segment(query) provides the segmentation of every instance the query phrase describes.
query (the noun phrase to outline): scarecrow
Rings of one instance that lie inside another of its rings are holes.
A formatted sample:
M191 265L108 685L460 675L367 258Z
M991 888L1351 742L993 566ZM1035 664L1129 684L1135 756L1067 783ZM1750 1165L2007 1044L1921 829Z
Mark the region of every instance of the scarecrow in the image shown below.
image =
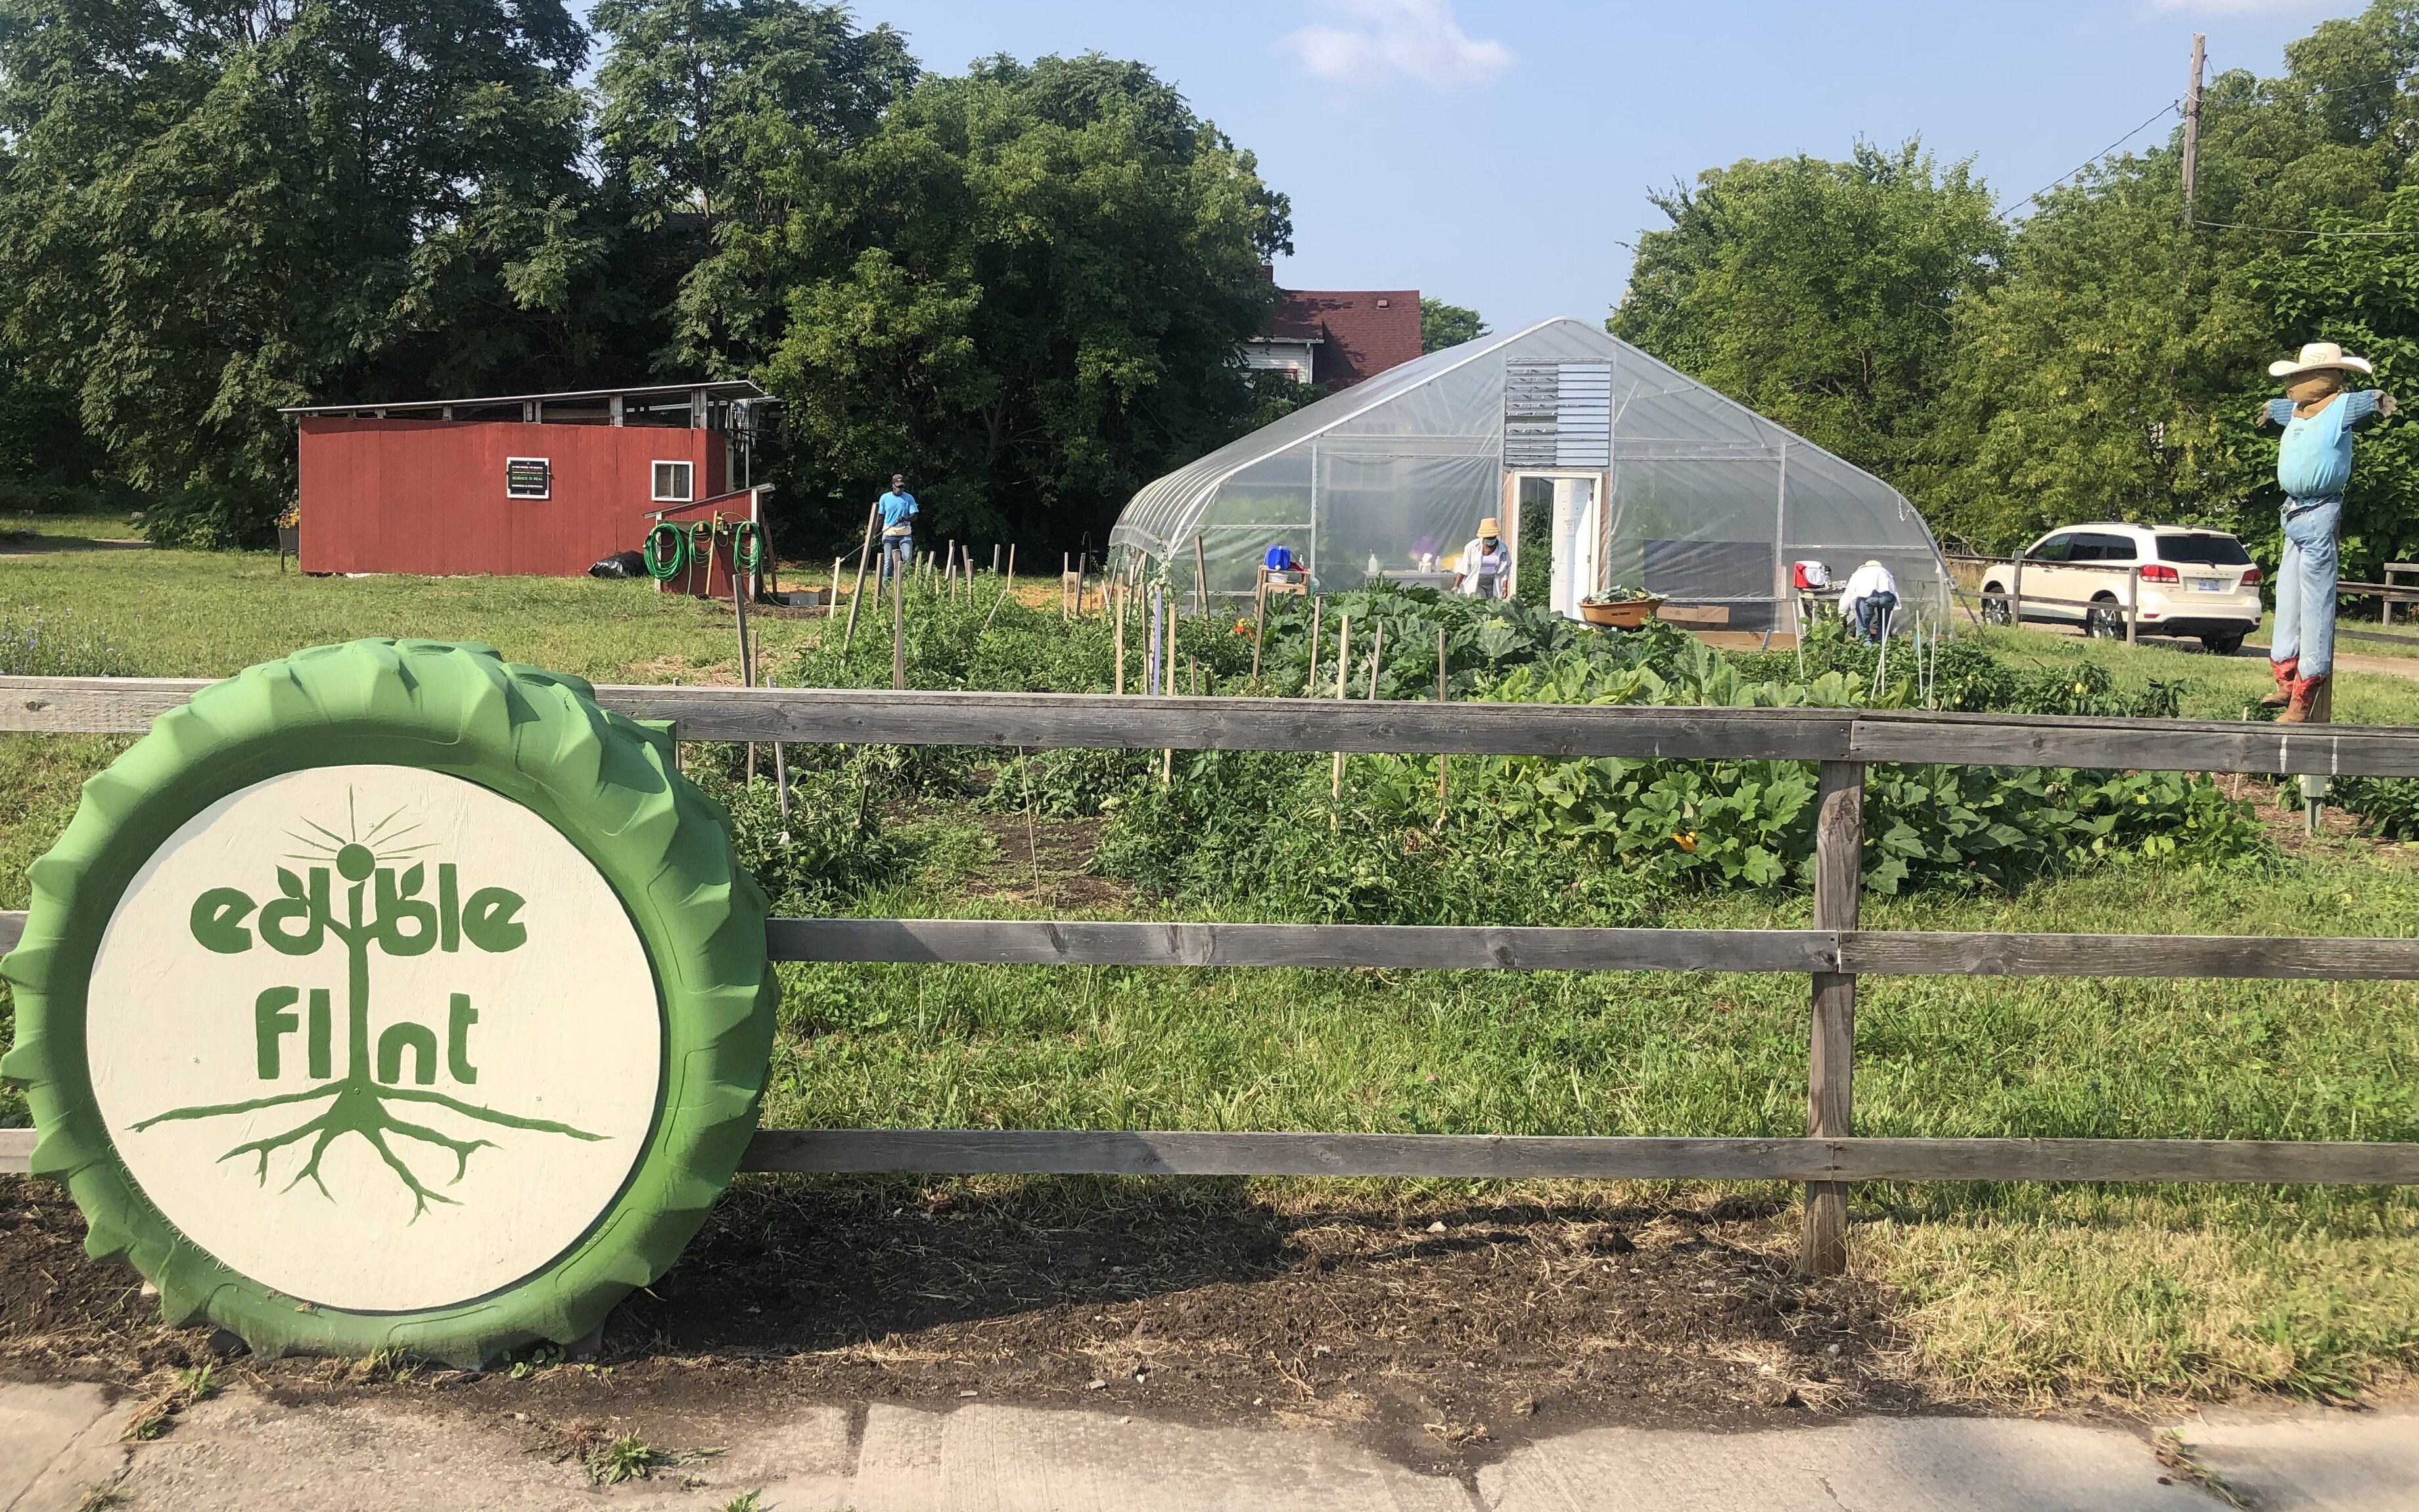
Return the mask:
M2375 417L2390 417L2397 407L2394 396L2375 389L2343 393L2348 374L2371 375L2374 367L2366 359L2346 355L2334 342L2303 345L2297 359L2273 363L2270 375L2286 380L2287 396L2263 405L2257 424L2283 425L2277 480L2285 497L2282 513L2283 548L2275 597L2275 626L2271 653L2275 689L2261 704L2282 709L2278 722L2305 722L2331 671L2339 564L2338 543L2344 492L2352 467L2352 426Z

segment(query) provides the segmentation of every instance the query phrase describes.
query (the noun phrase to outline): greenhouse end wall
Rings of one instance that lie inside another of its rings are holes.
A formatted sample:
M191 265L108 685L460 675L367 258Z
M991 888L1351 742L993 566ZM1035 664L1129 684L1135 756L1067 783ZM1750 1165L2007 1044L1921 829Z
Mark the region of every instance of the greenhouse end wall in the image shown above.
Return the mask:
M1287 546L1331 592L1417 566L1425 555L1456 559L1484 517L1508 517L1518 505L1511 480L1527 473L1592 478L1604 510L1594 517L1595 588L1641 587L1682 604L1728 607L1733 629L1793 628L1792 563L1822 559L1841 578L1868 557L1882 561L1899 580L1903 601L1931 618L1948 609L1949 577L1928 528L1905 499L1885 484L1583 321L1560 319L1428 355L1288 416L1147 486L1127 507L1110 538L1116 570L1192 588L1197 562L1211 594L1251 594L1269 548Z

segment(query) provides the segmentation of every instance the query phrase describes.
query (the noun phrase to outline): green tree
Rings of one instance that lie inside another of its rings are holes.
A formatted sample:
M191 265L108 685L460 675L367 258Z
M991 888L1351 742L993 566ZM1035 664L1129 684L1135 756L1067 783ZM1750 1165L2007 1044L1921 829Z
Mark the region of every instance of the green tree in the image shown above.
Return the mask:
M1488 333L1489 328L1477 311L1431 298L1423 298L1421 301L1422 351L1430 352L1469 342Z
M101 459L84 433L72 394L30 377L21 358L0 347L0 508L66 510L91 507L103 502L105 485Z
M1988 191L1966 162L1942 166L1912 140L1891 152L1861 143L1844 163L1805 157L1737 162L1652 198L1672 224L1640 236L1630 285L1607 329L1813 441L1917 494L1939 466L1930 443L1936 410L1957 354L1951 313L1958 301L1994 281L2006 240Z
M798 171L825 178L822 185L775 180L796 207L753 265L783 264L787 326L764 373L794 438L838 499L842 530L892 471L910 473L939 532L1069 545L1095 536L1141 483L1240 432L1253 398L1236 350L1258 328L1274 294L1260 267L1288 244L1287 203L1262 183L1256 163L1143 65L1091 56L984 61L963 78L927 77L895 105L860 150Z
M2332 220L2338 230L2403 232L2400 236L2356 235L2307 239L2303 247L2255 259L2246 270L2246 284L2262 299L2288 341L2332 340L2375 363L2378 385L2403 396L2419 376L2419 186L2396 189L2380 221ZM2350 577L2367 578L2385 562L2406 560L2419 548L2419 431L2391 421L2362 438L2346 500L2342 539ZM2263 475L2251 492L2251 514L2242 523L2263 536L2272 532L2273 431L2250 449L2254 464ZM2240 423L2252 411L2240 404L2227 418Z
M74 393L82 420L129 482L156 497L155 533L213 545L258 533L291 486L294 442L275 409L338 392L402 395L545 361L559 366L600 347L611 302L584 301L612 250L584 215L582 100L571 82L587 40L558 0L326 0L193 8L158 0L0 0L0 131L13 146L0 191L0 276L13 295L0 320L35 378Z
M793 212L812 217L828 203L832 165L873 132L895 96L912 85L917 69L901 36L887 25L859 31L842 6L800 0L600 0L590 18L609 45L596 80L596 136L609 181L624 187L634 225L667 249L677 265L677 292L660 365L724 377L746 375L768 358L784 327L780 239Z
M2154 175L2093 179L2050 197L2011 249L2005 285L1980 293L1957 312L1963 347L1952 397L1938 418L1940 447L1960 455L1960 466L1925 498L1937 529L1976 549L2006 550L2056 525L2093 519L2231 518L2242 486L2241 424L2231 400L2270 346L2267 322L2238 290L2226 294L2189 267L2194 241L2178 223L2173 187Z
M1937 526L1982 549L2005 549L2054 526L2096 518L2212 523L2235 530L2273 555L2275 441L2252 428L2257 402L2276 392L2265 363L2305 341L2334 338L2397 359L2410 324L2392 282L2412 272L2395 238L2307 236L2310 230L2383 227L2419 141L2419 117L2401 85L2419 65L2419 6L2380 2L2358 18L2328 21L2288 48L2286 75L2265 80L2240 69L2219 76L2205 94L2196 226L2181 225L2179 144L2115 158L2037 202L2008 252L2006 278L1958 304L1960 366L1937 425L1934 448L1957 466L1925 499ZM2392 425L2364 444L2346 542L2353 560L2414 537L2409 505L2419 497L2419 477Z

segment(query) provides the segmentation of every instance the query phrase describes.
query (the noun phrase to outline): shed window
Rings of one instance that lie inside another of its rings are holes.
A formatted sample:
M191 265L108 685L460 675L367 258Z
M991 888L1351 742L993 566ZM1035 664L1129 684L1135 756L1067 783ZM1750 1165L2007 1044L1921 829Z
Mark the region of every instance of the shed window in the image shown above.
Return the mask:
M658 461L653 464L653 501L685 502L693 501L693 463L686 461Z

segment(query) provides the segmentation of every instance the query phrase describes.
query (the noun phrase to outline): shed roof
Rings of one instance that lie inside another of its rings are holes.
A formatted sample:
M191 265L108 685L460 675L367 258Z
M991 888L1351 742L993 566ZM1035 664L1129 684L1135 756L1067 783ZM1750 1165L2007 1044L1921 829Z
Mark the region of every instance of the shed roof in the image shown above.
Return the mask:
M278 413L293 415L353 415L368 409L391 413L536 402L607 401L616 397L625 399L674 399L685 401L701 391L709 398L771 402L771 396L751 379L726 379L591 390L473 396L411 401L381 401L281 408Z

